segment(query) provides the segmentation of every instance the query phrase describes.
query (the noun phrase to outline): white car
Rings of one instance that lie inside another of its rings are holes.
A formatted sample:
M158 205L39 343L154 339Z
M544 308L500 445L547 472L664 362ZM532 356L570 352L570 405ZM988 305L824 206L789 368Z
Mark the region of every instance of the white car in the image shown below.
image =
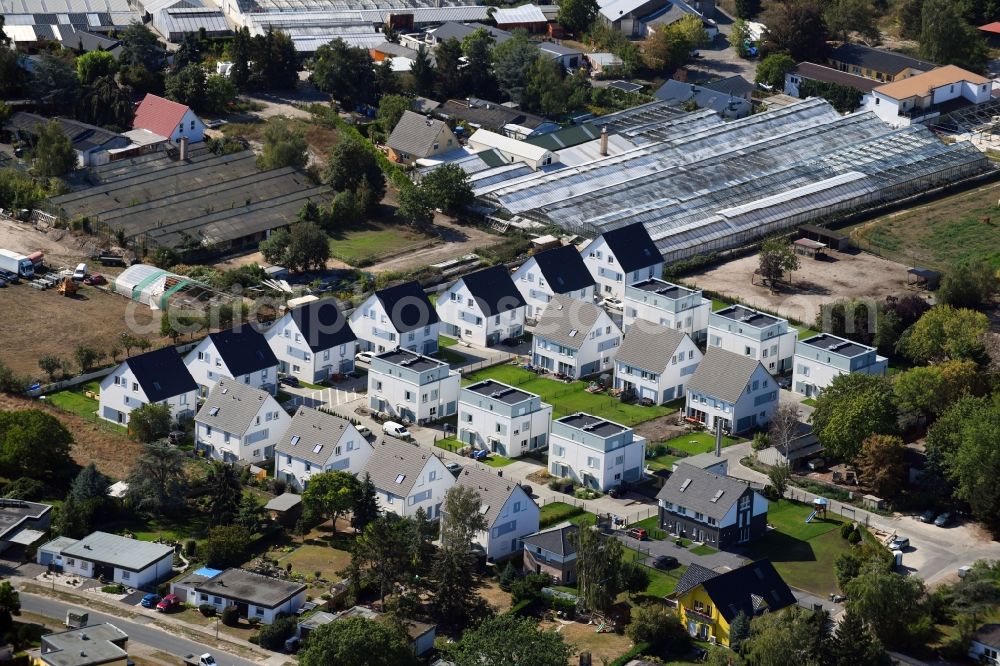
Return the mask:
M400 439L410 439L411 435L407 429L401 424L387 420L383 425L383 432L387 435Z
M86 263L81 263L76 266L72 278L77 281L81 281L85 279L87 274L87 267Z
M615 310L622 310L623 306L623 302L619 299L614 297L611 297L604 299L603 304L606 307Z
M363 351L355 354L355 361L370 364L374 356L374 353L370 351Z
M359 425L355 427L361 435L366 438L370 437L372 434L370 428L364 425Z

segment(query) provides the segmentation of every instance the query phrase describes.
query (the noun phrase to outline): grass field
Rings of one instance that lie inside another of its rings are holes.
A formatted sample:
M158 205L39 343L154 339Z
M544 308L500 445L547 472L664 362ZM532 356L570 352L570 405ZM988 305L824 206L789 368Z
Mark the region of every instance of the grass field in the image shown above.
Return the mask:
M290 553L276 556L280 566L284 567L287 563L291 563L293 572L303 575L310 579L314 578L316 572L320 572L322 578L328 581L339 581L343 577L337 573L346 568L350 562L351 556L349 552L323 545L313 545L307 544L299 547Z
M586 412L628 426L632 426L676 411L666 406L655 406L645 407L640 405L623 403L617 399L605 394L590 394L585 391L587 384L581 381L567 383L537 376L533 373L518 367L509 365L499 365L475 373L467 378L464 383L468 384L486 379L492 379L515 386L524 390L540 395L542 400L553 405L554 419L578 412Z
M665 441L663 444L668 447L682 451L690 455L695 455L709 452L714 450L715 446L715 438L713 434L706 432L693 432ZM725 448L734 445L741 440L729 437L723 437L722 447Z
M329 241L331 256L353 266L373 262L377 259L428 246L434 243L438 240L405 226L385 226L377 224L369 224L364 227L352 229L333 234Z
M457 340L453 338L443 335L439 335L438 341L439 343L439 348L442 349L453 346L457 344ZM432 303L436 301L436 295L431 295L432 299Z
M453 366L467 363L468 359L460 353L451 350L446 347L439 347L438 351L432 355L433 357L446 362Z
M577 525L592 525L596 524L596 515L585 511L582 508L563 502L556 501L545 505L540 508L539 521L542 528L547 527L567 521Z
M662 598L673 592L677 584L687 567L681 566L665 571L648 567L644 568L649 576L649 583L645 591L645 594L653 597ZM626 548L623 556L626 561L642 560L646 555L632 549Z
M75 390L65 390L47 395L46 400L57 408L97 423L106 428L117 432L126 433L128 428L108 421L101 420L98 415L99 407L99 400L84 395L87 390L99 396L100 390L100 384L96 381L90 381Z
M680 456L669 454L664 454L651 458L646 458L646 464L652 469L660 469L673 470L673 464L682 459Z

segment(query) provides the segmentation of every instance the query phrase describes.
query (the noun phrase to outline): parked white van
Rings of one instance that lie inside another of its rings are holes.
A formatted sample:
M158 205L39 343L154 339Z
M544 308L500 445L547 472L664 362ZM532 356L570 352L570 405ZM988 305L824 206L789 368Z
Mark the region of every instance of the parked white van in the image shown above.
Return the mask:
M411 435L403 425L392 421L386 421L383 425L383 432L387 435L401 439L407 439L411 438Z

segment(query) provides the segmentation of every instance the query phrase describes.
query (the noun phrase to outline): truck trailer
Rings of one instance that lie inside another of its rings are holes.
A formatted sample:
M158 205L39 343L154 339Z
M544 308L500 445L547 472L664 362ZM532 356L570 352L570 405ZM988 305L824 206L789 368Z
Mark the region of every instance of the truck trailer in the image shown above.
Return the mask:
M16 253L10 250L0 249L0 269L14 273L29 279L34 276L34 264L31 259L24 255Z

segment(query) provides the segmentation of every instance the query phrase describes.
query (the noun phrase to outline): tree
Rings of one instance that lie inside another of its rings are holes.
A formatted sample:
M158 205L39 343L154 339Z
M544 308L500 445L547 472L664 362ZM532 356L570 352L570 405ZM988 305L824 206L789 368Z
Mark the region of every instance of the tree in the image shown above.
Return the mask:
M410 98L402 95L389 94L391 95L384 95L379 102L378 112L376 116L378 125L387 135L391 133L405 112L411 108L412 102Z
M412 62L410 69L410 73L414 82L415 89L418 95L425 96L432 94L436 77L436 73L432 62L424 44L420 44Z
M18 592L9 581L3 581L0 585L0 631L6 632L10 630L12 626L12 616L20 616L21 605Z
M493 58L492 53L493 37L485 28L480 27L463 39L462 47L466 60L465 75L472 93L477 96L489 99L494 98L497 91L497 84L492 67Z
M735 0L735 13L738 18L743 19L753 19L761 10L761 0Z
M901 413L918 413L930 418L940 415L952 404L965 395L974 394L979 390L980 378L975 362L967 360L955 360L932 366L916 366L896 375L893 382L893 388Z
M801 424L801 411L797 405L789 403L781 403L778 407L772 417L767 430L771 445L784 455L788 454L790 444L799 435Z
M246 90L250 79L250 65L252 58L253 39L247 26L235 31L232 40L229 45L229 56L233 64L229 73L229 77L238 90Z
M123 86L132 89L137 96L142 96L148 93L163 94L163 77L159 70L151 70L142 65L125 65L120 62L119 80Z
M780 613L766 613L751 619L749 636L743 641L742 650L747 662L756 666L783 666L787 664L795 664L803 666L820 666L823 662L828 633L826 626L829 621L826 613L807 611L797 606L793 606Z
M37 174L44 177L63 176L71 172L77 166L77 156L68 137L64 133L59 121L53 120L38 126L37 139L34 151L34 169ZM81 345L77 349L90 349Z
M296 617L290 616L285 616L277 619L269 625L264 625L259 631L257 635L257 642L259 646L267 650L278 651L285 649L285 641L295 635L297 627L297 621Z
M360 485L356 477L352 474L340 471L330 471L313 476L302 496L303 507L312 516L333 522L333 528L336 533L336 522L339 517L348 511L355 505L360 489Z
M152 72L157 71L160 67L165 57L165 50L154 33L145 24L134 22L124 29L120 35L123 47L119 59L120 65L141 66Z
M690 638L680 623L677 614L661 603L645 603L632 609L630 622L625 630L626 635L636 644L646 642L657 643L664 647L668 644L672 653L681 653L683 647L690 643Z
M209 513L211 517L211 522L218 525L231 523L234 519L240 508L242 500L242 484L239 474L233 464L220 461L213 461L204 483L210 489L207 495Z
M734 618L730 626L730 646L735 652L740 652L744 641L749 637L751 628L751 620L741 609Z
M474 572L475 566L472 545L477 534L488 528L485 517L480 510L483 499L473 487L457 484L447 491L442 509L441 544L435 556L431 576L437 582L433 606L436 618L450 626L461 627L473 616L476 609L481 603L475 592L479 584Z
M993 406L977 411L976 417L961 426L959 447L944 459L947 476L955 486L954 497L968 503L974 516L995 532L1000 531L1000 485L996 481L1000 476L1000 447L995 446L1000 440L1000 406L995 398Z
M699 26L702 32L700 36L693 29L693 25L688 22L682 20L668 26L660 27L644 45L644 56L647 67L670 76L689 59L691 51L697 46L696 41L704 41L704 29Z
M244 527L236 525L221 525L210 528L206 541L199 551L209 567L221 569L238 566L246 560L248 548L252 536Z
M893 435L897 430L897 411L890 380L883 377L854 373L839 376L819 395L812 419L813 427L827 454L834 458L850 462L854 460L863 441L873 434Z
M765 52L787 52L795 61L824 62L828 47L827 43L829 36L823 13L823 4L817 0L787 0L783 2L770 3L761 20L767 27L763 39ZM779 85L783 86L783 79Z
M178 449L163 443L151 443L143 446L142 452L135 460L126 481L128 485L127 500L134 507L157 514L169 513L183 503L182 489L185 477L183 453Z
M173 70L177 71L191 64L200 64L203 59L203 52L202 43L197 34L189 32L183 35L178 49L174 52L173 61Z
M784 496L786 490L791 477L790 469L787 464L779 464L771 467L768 471L768 478L771 485L779 498Z
M583 526L579 531L570 537L576 548L578 557L577 574L580 598L587 607L599 612L606 612L622 589L622 543L615 538L605 538L595 529Z
M848 612L843 615L829 644L830 656L830 662L832 666L889 666L892 662L881 643L868 626L861 619L853 613Z
M523 107L528 110L540 112L545 115L554 116L562 115L581 105L585 100L589 99L589 83L584 76L582 80L577 76L567 76L564 68L558 61L545 58L537 58L531 65L520 100Z
M375 99L373 63L367 49L349 46L339 37L319 47L315 55L311 78L318 88L335 96L344 108L352 110L359 105L373 103Z
M264 508L252 494L245 494L241 500L238 511L234 520L234 524L244 528L247 532L252 534L260 531L267 517Z
M170 99L198 110L204 109L206 97L206 73L200 64L191 64L181 69L168 74L165 79L165 95Z
M873 490L879 497L894 499L901 491L906 481L905 444L898 436L874 434L866 438L862 444L855 463L863 483Z
M565 666L573 653L573 648L566 643L561 634L551 631L542 630L533 619L510 614L504 614L484 620L479 626L464 633L459 641L447 649L448 658L458 666L481 666L485 664L521 664L533 666Z
M322 270L330 256L330 252L327 235L315 223L299 223L292 226L284 260L284 264L293 272L309 270L311 268Z
M272 232L268 238L260 242L259 249L265 261L271 264L281 264L285 259L286 254L290 241L290 232L285 229L279 229Z
M432 171L423 177L420 184L432 206L441 209L450 214L456 214L472 203L474 199L467 175L461 168L455 165L445 164Z
M790 244L783 239L773 238L763 242L759 255L759 274L769 283L772 293L777 282L781 280L785 272L791 273L799 268L799 261Z
M385 177L371 148L355 138L348 136L341 139L329 154L326 175L327 182L333 190L357 192L361 183L366 180L376 199L381 199L385 192Z
M173 418L169 404L148 403L138 407L131 412L129 420L129 432L140 442L149 443L165 437L169 432Z
M205 80L203 109L206 113L219 114L226 113L230 106L235 100L238 94L236 86L225 76L214 74L208 76Z
M844 591L847 596L847 612L853 614L870 629L885 646L894 647L905 643L910 623L917 619L922 612L920 602L924 595L923 581L914 576L904 577L867 562L862 568L862 572L847 584Z
M3 30L4 24L4 17L0 15L0 99L11 99L21 94L27 73L18 63L18 53L12 46L12 41Z
M943 65L954 65L976 72L983 72L988 58L987 46L978 29L969 24L961 15L959 5L951 0L924 0L921 12L920 53L922 58Z
M597 0L561 0L556 20L566 30L574 34L581 34L589 29L598 14L599 8Z
M78 57L75 64L78 78L81 84L86 85L92 84L97 79L103 77L112 77L117 73L118 63L114 56L108 52L99 50L86 53Z
M364 477L360 482L352 509L351 525L357 532L361 532L372 522L380 516L380 510L377 501L375 487L369 475L366 471Z
M373 83L375 97L378 99L387 94L396 94L400 92L400 85L396 74L392 66L391 58L385 58L374 68Z
M292 166L298 168L304 168L308 161L307 145L303 132L292 127L288 120L282 117L270 118L264 130L262 152L257 161L258 168L262 170L269 170Z
M95 464L91 462L79 472L72 482L69 495L76 501L82 503L91 502L95 500L102 502L107 498L107 491L111 484L111 480L97 469Z
M251 43L251 66L248 84L251 88L263 90L294 90L298 83L299 55L291 38L287 33L269 28L265 34L254 37Z
M879 40L879 31L876 25L878 17L878 12L873 0L833 0L826 5L823 17L831 34L840 35L841 41L847 42L851 33L857 33L868 42L875 43Z
M69 59L61 55L56 55L46 50L36 62L32 77L30 88L31 95L42 108L51 115L70 113L77 105L80 92L80 85L75 68Z
M998 289L998 278L996 270L987 262L964 262L944 274L938 294L938 302L958 308L981 309L989 304Z
M464 96L467 86L467 81L462 60L463 52L462 43L454 37L439 43L435 51L435 56L438 88L441 98L448 99Z
M76 468L70 456L70 450L74 440L69 430L54 416L36 409L0 411L0 472L9 479L21 477L56 481L67 480Z
M77 500L71 494L58 509L53 526L54 531L61 536L77 539L87 536L91 531L91 519L94 511L87 505Z
M854 88L836 83L816 81L809 79L803 79L798 87L800 98L817 97L824 98L832 104L836 110L842 113L851 113L860 107L862 100L862 93Z
M49 382L54 382L56 373L60 371L62 367L62 359L53 355L46 355L39 358L38 363L39 368L47 375Z
M414 520L401 518L395 514L387 513L380 516L368 524L355 541L352 548L352 560L361 572L374 581L378 587L381 601L392 591L397 582L405 579L415 566L415 558L419 547Z
M917 363L928 363L956 359L982 360L985 354L984 336L989 327L989 320L984 314L968 309L957 309L947 305L937 305L929 310L900 338L899 345L906 355Z
M513 37L497 45L492 51L493 71L501 93L508 99L515 102L519 102L525 88L528 74L532 65L540 56L537 47L529 41L526 34L522 31L516 31Z
M324 625L311 632L305 650L300 654L299 663L303 666L328 666L332 664L364 664L368 666L412 666L417 663L406 633L395 623L377 621L359 617L352 617Z
M433 224L434 208L425 189L418 187L411 187L400 190L398 197L399 203L395 215L408 224L420 228L430 228Z
M84 122L123 130L131 126L134 118L133 90L127 86L119 86L112 75L96 79L91 85L86 87L80 100L77 117Z

